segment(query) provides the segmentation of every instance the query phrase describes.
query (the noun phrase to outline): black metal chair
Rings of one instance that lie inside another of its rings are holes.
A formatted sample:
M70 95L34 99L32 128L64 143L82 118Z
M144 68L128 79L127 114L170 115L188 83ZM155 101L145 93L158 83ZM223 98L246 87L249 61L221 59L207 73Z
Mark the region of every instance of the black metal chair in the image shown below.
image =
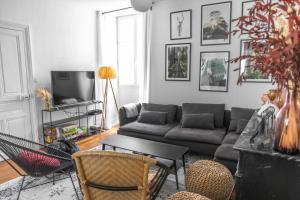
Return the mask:
M2 157L22 178L21 184L17 199L19 199L21 191L31 188L49 183L55 184L55 180L61 180L66 178L70 178L76 194L78 200L79 198L71 175L71 171L73 168L73 163L71 157L71 155L53 147L48 146L24 139L10 135L2 133L0 133L0 157ZM46 177L51 180L38 185L24 184L26 176L30 176L34 178ZM24 174L13 165L11 162L12 160L19 168L23 170L26 174ZM67 177L61 178L62 175L67 175ZM59 174L60 178L56 179L55 179ZM6 155L8 159L4 156Z

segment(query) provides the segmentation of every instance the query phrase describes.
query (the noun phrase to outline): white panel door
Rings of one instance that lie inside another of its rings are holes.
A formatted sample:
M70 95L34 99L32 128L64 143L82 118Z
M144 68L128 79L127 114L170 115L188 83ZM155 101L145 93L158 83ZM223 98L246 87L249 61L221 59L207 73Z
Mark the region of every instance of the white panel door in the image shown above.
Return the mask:
M33 120L34 113L32 91L32 73L29 58L29 46L25 29L20 27L6 26L0 23L0 131L6 133L16 136L32 140L34 139L35 130Z

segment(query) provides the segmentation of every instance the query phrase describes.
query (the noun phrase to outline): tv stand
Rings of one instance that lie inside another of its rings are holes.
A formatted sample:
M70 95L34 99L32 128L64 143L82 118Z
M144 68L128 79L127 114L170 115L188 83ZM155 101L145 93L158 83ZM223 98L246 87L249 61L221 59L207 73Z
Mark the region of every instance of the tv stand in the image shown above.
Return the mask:
M45 144L50 144L54 143L59 139L63 139L62 136L56 138L58 128L63 125L69 123L73 122L77 122L80 128L82 124L81 121L86 118L86 133L77 137L71 139L77 141L81 139L92 135L98 132L94 130L90 130L89 123L89 119L94 116L94 122L96 125L96 117L102 114L102 110L96 107L101 107L102 101L90 101L86 102L82 102L74 104L70 104L55 106L46 111L45 109L41 110L42 115L42 119L43 139ZM72 115L61 119L53 120L55 114L61 111ZM76 109L76 111L71 112L67 109ZM47 115L49 120L45 121L46 115Z

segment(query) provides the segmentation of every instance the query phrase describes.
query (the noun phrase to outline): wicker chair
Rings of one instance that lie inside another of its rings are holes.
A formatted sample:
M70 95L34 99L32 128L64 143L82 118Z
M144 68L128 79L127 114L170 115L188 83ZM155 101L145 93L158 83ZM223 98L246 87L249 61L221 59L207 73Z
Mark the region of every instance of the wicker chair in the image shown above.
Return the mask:
M73 164L72 162L71 155L52 147L37 143L10 135L2 133L0 133L0 156L22 177L21 186L18 195L17 200L19 198L21 191L38 186L38 185L24 184L26 176L30 176L36 178L43 177L47 177L50 181L45 182L39 185L51 183L55 184L55 180L65 179L67 177L55 179L57 174L61 175L64 174L68 175L67 178L70 178L76 194L77 198L79 199L73 180L71 176L70 172L73 168ZM23 172L17 169L11 162L12 160ZM22 173L25 172L26 174Z
M85 200L144 200L149 199L154 200L158 194L168 175L169 169L163 165L158 163L156 160L146 156L140 155L106 151L81 151L83 152L78 152L72 155L72 157L75 161L78 175L81 187ZM158 165L160 170L153 176L152 180L148 180L149 170L149 166Z

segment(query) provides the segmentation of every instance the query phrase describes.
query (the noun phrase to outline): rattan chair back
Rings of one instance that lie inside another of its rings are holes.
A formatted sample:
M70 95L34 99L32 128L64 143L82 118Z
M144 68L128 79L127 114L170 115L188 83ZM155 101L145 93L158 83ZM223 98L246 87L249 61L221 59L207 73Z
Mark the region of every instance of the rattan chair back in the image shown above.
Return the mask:
M83 152L78 152L72 155L72 157L75 161L78 175L81 187L85 200L146 200L148 193L148 180L149 166L156 164L156 160L142 155L129 154L125 153L105 151L81 151Z

